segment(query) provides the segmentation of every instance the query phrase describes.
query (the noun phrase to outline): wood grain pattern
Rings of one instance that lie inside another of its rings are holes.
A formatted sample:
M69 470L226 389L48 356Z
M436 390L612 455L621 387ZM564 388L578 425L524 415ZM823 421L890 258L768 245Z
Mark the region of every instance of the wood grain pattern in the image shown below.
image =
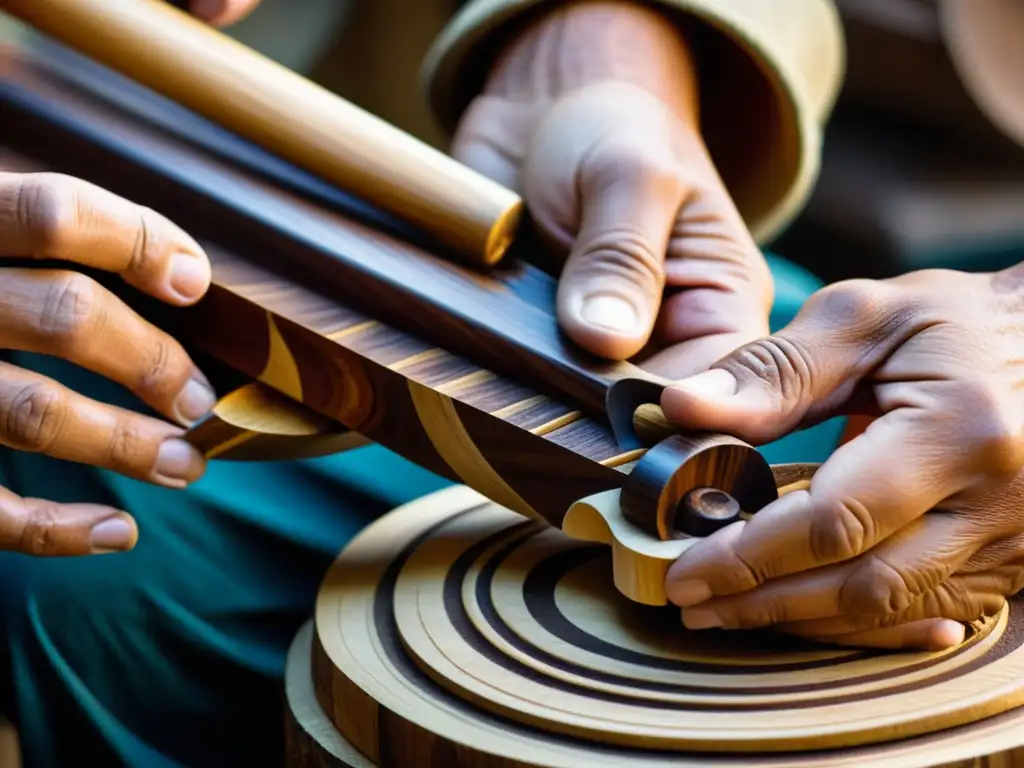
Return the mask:
M436 244L422 239L399 221L285 163L146 90L58 47L46 46L36 58L8 61L0 88L4 112L4 142L72 175L82 176L163 213L203 241L218 244L275 273L282 282L305 285L371 317L466 357L493 371L572 402L592 416L604 416L608 386L622 379L651 378L635 365L598 360L567 341L553 318L556 281L527 260L539 256L526 241L518 243L500 267L484 274L439 258Z
M805 487L812 467L774 468L769 490L764 466L732 444L681 468L677 456L701 444L626 448L616 440L603 409L616 384L643 377L636 367L590 361L563 342L552 317L554 280L515 256L491 275L478 275L345 215L334 191L150 97L57 56L46 66L7 63L0 91L6 139L33 164L74 173L164 212L201 238L214 263L214 285L207 300L184 312L127 297L158 323L264 386L242 389L235 412L228 398L206 426L211 445L244 445L247 430L279 437L325 434L321 419L289 409L290 400L465 485L449 489L386 516L359 536L331 569L318 600L313 639L298 638L288 669L289 743L296 765L394 768L498 768L602 766L923 766L1014 765L1024 760L1024 628L1018 603L974 627L962 647L937 654L882 654L821 648L754 633L688 633L656 589L663 564L693 542L670 531L669 510L689 486L719 484L741 499L750 488L768 496ZM265 387L286 398L250 422L252 400L274 400ZM646 499L627 520L620 494Z
M207 301L183 318L180 334L259 381L267 382L316 411L435 472L498 497L521 514L542 518L557 526L569 505L579 497L617 486L625 477L625 465L617 465L621 454L609 430L571 407L501 378L458 357L296 286L282 290L278 277L221 251L214 251L215 287ZM300 373L293 391L279 370L293 366Z
M288 768L376 768L356 750L336 731L317 700L310 673L310 652L314 629L311 622L303 626L293 642L288 655L285 672L285 736Z
M629 486L635 474L652 478L655 474L641 469L642 461L631 474L623 488L598 493L578 500L568 509L561 523L561 530L575 540L609 546L612 565L612 581L622 595L642 605L663 606L669 602L664 588L669 568L683 553L706 533L693 533L678 528L679 523L675 521L669 536L662 537L652 534L649 523L637 525L627 513L628 504L622 500L631 490ZM768 477L760 480L765 485L760 489L767 494L770 483L773 498L808 487L820 464L786 464L770 466ZM690 473L689 463L670 465L678 475ZM668 493L679 481L673 474L663 485ZM751 514L741 510L740 519L749 519ZM648 512L658 509L652 506Z
M592 361L562 339L553 316L555 280L512 256L501 270L486 276L444 261L411 244L383 234L256 176L286 177L309 195L325 195L304 178L238 149L231 165L221 160L225 137L210 125L190 125L189 143L168 136L164 102L75 58L47 51L48 62L11 63L0 91L9 143L53 168L81 176L167 214L201 238L214 264L214 287L198 307L179 312L145 304L146 316L254 379L435 472L471 486L520 513L558 526L573 501L620 486L644 451L621 449L603 413L605 397L614 383L647 377L636 366ZM692 477L702 485L721 484L720 462L706 462L703 454ZM653 462L653 470L641 477L648 484L676 469ZM315 280L302 280L302 265L311 266ZM114 92L116 105L96 94ZM150 124L163 114L159 131Z
M884 653L823 647L759 632L687 632L676 609L639 606L620 597L609 581L606 550L571 541L561 533L527 521L464 488L453 488L416 501L382 518L349 545L325 578L317 603L314 639L297 641L292 658L307 665L320 707L332 730L376 766L409 768L634 766L723 767L973 768L1024 765L1024 616L1019 602L973 627L961 647L937 653Z
M224 126L423 229L470 261L490 265L498 262L510 246L521 217L522 203L517 195L435 149L160 0L4 0L3 10Z
M693 436L675 435L662 441L649 450L631 473L624 484L621 499L622 509L627 519L661 540L691 537L677 519L685 496L693 489L707 487L728 491L744 511L756 512L777 499L777 490L771 469L761 454L744 442L725 436Z

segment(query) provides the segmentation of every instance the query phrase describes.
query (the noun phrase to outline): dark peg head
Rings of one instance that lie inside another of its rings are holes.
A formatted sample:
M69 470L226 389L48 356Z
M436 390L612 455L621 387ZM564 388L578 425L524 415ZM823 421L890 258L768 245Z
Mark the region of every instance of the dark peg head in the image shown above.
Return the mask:
M675 521L675 527L678 531L693 536L704 537L740 519L741 507L736 499L724 491L709 487L693 488L684 495L678 505Z
M694 536L704 536L736 520L740 513L754 515L779 497L773 471L763 456L751 446L730 436L710 434L686 435L676 434L658 443L648 450L629 474L621 489L620 504L624 516L639 528L663 541Z

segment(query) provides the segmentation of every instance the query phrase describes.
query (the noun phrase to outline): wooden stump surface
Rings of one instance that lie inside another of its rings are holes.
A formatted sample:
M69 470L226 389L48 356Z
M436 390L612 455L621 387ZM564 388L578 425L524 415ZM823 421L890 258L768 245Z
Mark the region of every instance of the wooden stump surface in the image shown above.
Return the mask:
M884 653L823 647L758 632L688 632L681 626L678 609L642 606L625 599L613 588L607 548L571 541L560 532L507 511L465 487L455 487L414 502L380 519L349 545L325 577L313 625L297 638L288 670L291 765L392 768L653 767L827 766L896 768L1024 765L1024 684L1024 614L1019 603L975 627L961 647L938 653Z

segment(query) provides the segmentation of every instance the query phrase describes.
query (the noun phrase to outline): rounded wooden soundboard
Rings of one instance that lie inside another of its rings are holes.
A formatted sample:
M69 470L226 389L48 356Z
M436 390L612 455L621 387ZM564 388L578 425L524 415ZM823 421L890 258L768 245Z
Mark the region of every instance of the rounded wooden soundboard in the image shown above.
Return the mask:
M643 606L626 599L612 586L608 548L573 541L557 530L515 514L458 485L402 507L371 525L342 552L323 582L314 619L294 640L287 671L289 765L361 768L558 767L834 766L904 768L1024 765L1024 697L1024 605L1017 603L971 629L963 646L939 653L880 653L803 644L767 633L688 632L681 626L678 609Z

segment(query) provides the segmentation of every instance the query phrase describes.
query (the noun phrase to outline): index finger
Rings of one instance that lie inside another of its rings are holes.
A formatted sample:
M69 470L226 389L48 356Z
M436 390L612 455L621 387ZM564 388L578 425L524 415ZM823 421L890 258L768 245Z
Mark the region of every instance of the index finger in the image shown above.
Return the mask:
M130 202L87 182L59 174L45 173L21 174L0 172L0 256L62 260L121 275L127 283L155 297L176 305L193 304L207 291L211 277L210 265L205 253L195 240L158 213Z
M666 588L671 600L685 608L710 598L745 592L772 579L855 558L967 486L969 459L961 457L958 447L950 448L949 434L954 434L944 415L918 408L908 407L894 410L871 424L865 432L836 451L813 477L809 490L790 493L756 513L749 521L724 528L687 550L668 571Z

